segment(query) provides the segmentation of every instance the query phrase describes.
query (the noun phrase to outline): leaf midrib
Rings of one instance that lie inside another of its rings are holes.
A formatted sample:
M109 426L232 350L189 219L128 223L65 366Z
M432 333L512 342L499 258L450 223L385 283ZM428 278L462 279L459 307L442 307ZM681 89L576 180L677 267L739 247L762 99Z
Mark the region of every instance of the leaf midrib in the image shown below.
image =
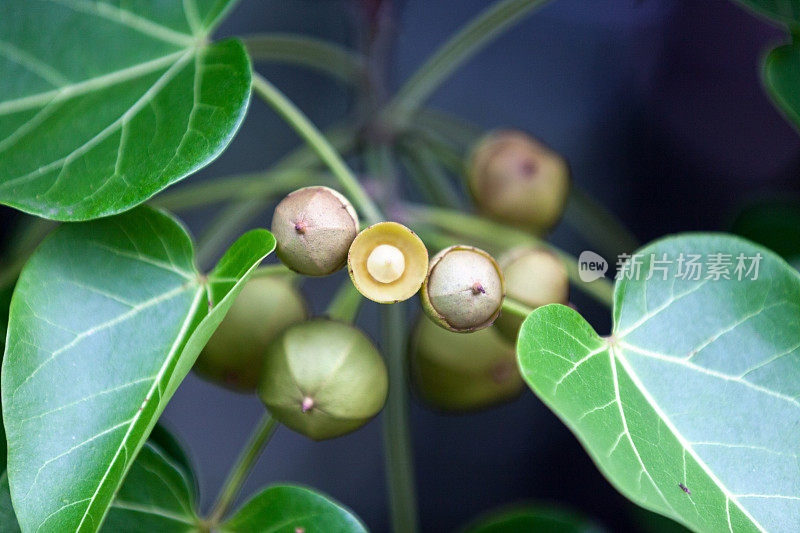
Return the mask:
M642 396L684 450L687 451L704 472L726 497L726 509L729 528L733 531L730 519L729 505L732 501L742 513L762 532L767 533L763 527L738 500L736 496L727 487L713 472L710 467L706 464L669 418L663 411L644 385L618 346L611 342L608 347L612 360L619 361L626 373ZM623 412L618 386L616 392L621 412ZM615 387L617 384L615 375ZM663 499L669 505L666 498ZM659 491L661 490L653 483Z
M9 114L49 104L56 99L65 100L97 90L102 89L155 72L175 62L181 57L195 48L187 48L128 67L51 90L6 101L0 103L0 116Z
M175 357L179 356L178 350L182 345L185 338L202 301L202 296L206 293L202 284L196 291L194 299L178 334L171 348L168 356L159 370L158 374L146 396L145 402L149 401L155 392L159 388L167 370L171 365ZM144 410L140 409L133 418L115 453L101 479L93 495L88 499L89 503L75 531L80 531L84 522L93 509L94 504L121 452L126 446L129 436L140 419ZM132 462L124 467L125 473L130 467ZM106 507L103 517L109 511ZM139 444L143 445L144 441Z
M92 2L85 0L47 0L53 3L59 4L75 11L96 16L135 30L141 33L169 43L186 47L192 45L196 40L195 36L174 30L149 19L119 7L103 2Z

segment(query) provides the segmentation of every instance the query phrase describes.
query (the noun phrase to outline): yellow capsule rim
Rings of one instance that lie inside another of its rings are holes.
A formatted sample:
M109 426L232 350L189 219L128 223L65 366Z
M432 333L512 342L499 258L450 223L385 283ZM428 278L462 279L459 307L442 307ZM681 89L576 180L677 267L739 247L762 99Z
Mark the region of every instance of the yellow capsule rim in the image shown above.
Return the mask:
M348 255L348 271L355 286L364 297L379 303L395 303L409 299L421 289L428 272L428 252L424 243L412 230L401 224L394 222L381 222L365 229L357 235L350 248ZM405 269L398 279L389 283L382 283L374 279L370 274L367 267L367 261L374 248L383 244L392 246L402 251L405 261Z

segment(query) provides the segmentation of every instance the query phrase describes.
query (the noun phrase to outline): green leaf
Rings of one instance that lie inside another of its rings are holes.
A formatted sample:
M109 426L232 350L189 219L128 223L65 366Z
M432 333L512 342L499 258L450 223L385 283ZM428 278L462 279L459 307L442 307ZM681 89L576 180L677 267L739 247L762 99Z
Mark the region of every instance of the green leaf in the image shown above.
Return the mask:
M309 533L366 533L366 529L356 516L339 504L309 489L293 486L274 486L264 490L250 500L228 521L219 528L220 532L241 533L295 533L299 530Z
M764 83L773 101L786 117L796 128L800 128L800 44L795 43L778 47L769 52L764 60L763 73Z
M151 439L144 446L132 466L123 485L111 506L103 527L104 531L119 533L148 531L169 532L197 531L199 522L195 508L196 493L193 484L193 472L176 463L173 457ZM7 478L4 472L0 479L0 533L18 532L19 528L12 506ZM167 435L173 439L161 426L156 426L162 436ZM184 451L180 450L180 455L185 456Z
M14 284L0 289L0 351L4 351L9 309ZM2 416L2 412L0 412L0 472L5 472L6 468L7 446L5 433ZM0 364L2 361L2 356L0 353Z
M800 23L800 0L735 0L740 4L761 15L778 22L791 25Z
M0 533L18 533L20 530L16 518L12 504L8 481L7 472L3 471L0 475Z
M14 504L22 529L42 531L95 531L102 522L105 512L133 460L171 396L226 313L250 271L274 248L274 240L267 230L252 230L234 243L207 279L195 270L192 243L184 229L171 217L146 206L118 216L82 224L61 225L40 245L22 271L12 298L8 344L2 371L2 405L9 445L8 472Z
M243 119L249 99L251 76L249 60L242 44L235 39L209 44L208 37L233 0L191 0L153 3L104 0L6 0L0 3L0 136L0 202L30 213L55 220L86 220L125 211L210 163L225 149Z
M480 518L465 528L464 533L517 533L521 532L538 533L601 533L605 530L576 513L555 508L551 505L527 505L515 508L492 512Z
M153 428L148 441L160 449L189 476L194 493L197 493L199 486L192 463L182 444L170 431L166 429L161 422Z
M780 255L789 262L800 257L800 203L787 200L771 200L751 204L742 210L736 217L731 228L732 232L769 248Z
M734 236L689 234L657 241L638 252L641 263L639 279L620 279L616 286L612 337L601 338L578 313L565 306L551 305L536 310L525 320L518 342L518 356L523 375L533 390L573 430L604 474L624 495L642 506L676 520L697 531L796 531L800 520L800 463L797 458L800 434L800 276L773 252ZM755 281L752 273L740 282L731 267L730 280L707 278L710 269L702 271L700 280L678 278L679 254L701 254L700 264L714 262L710 254L718 253L749 257L762 256ZM656 269L648 281L649 268L665 266L652 261L665 259L670 262L665 273ZM636 271L630 262L623 273Z
M103 531L120 533L149 531L163 533L198 531L200 521L195 510L196 496L193 475L176 462L163 450L152 442L148 442L141 450L113 502L103 525Z

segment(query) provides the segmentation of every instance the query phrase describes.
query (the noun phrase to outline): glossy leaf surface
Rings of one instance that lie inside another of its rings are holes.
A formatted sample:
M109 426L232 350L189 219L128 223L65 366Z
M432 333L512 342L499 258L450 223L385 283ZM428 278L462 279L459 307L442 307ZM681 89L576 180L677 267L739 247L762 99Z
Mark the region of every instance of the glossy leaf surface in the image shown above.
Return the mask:
M243 119L249 98L251 74L248 56L239 40L209 44L207 37L233 2L228 0L195 0L158 2L98 0L4 0L0 6L0 202L48 219L84 220L126 211L164 188L208 164L224 150Z
M306 533L366 533L366 529L357 517L337 503L311 490L293 486L274 486L264 490L250 500L227 522L221 526L220 531L232 533L295 533L300 530Z
M616 282L613 335L602 339L577 312L557 304L537 309L525 321L518 343L518 356L523 375L534 391L576 434L607 478L625 495L638 504L679 521L697 531L797 531L800 521L800 402L800 277L789 265L769 250L732 236L691 234L656 241L639 252L640 275ZM702 271L699 279L678 277L681 254L700 254L707 265L717 253L733 260L728 279L708 277L709 269ZM761 258L755 280L752 273L740 281L734 271L738 255ZM665 257L671 264L649 276ZM631 261L624 272L636 273Z
M119 216L81 224L62 225L39 246L20 275L11 304L9 333L2 373L2 405L9 446L8 473L17 516L24 530L53 531L94 531L99 527L119 485L172 394L190 369L202 347L219 324L251 270L274 248L274 238L265 230L253 230L238 239L207 278L195 271L191 239L172 217L144 206Z

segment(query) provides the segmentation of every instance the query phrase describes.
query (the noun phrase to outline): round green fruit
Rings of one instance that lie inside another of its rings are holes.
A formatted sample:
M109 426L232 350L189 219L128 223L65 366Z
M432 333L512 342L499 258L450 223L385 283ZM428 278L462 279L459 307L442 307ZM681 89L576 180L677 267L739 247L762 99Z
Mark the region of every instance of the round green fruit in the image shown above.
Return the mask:
M356 213L350 202L342 195L329 187L315 186L298 189L286 196L275 208L271 226L271 230L276 240L276 255L286 266L295 271L308 276L325 276L336 272L345 265L349 248L359 230L359 221Z
M476 144L468 163L468 186L477 206L486 215L497 220L531 229L538 232L544 232L556 224L564 211L570 187L570 174L568 165L562 157L525 133L512 130L491 132Z
M488 407L515 399L525 387L517 368L515 350L493 327L467 334L454 333L441 328L422 315L414 327L410 351L411 377L419 397L432 407L446 411L470 411Z
M199 356L193 369L202 377L232 389L250 393L256 390L261 374L264 355L268 345L283 330L291 324L305 320L307 316L306 303L300 291L284 276L268 276L251 279L243 288L228 313Z
M504 281L500 268L491 255L475 247L459 245L443 249L431 259L429 273L424 283L421 296L422 305L427 315L439 325L449 330L457 332L470 332L487 327L492 324L500 312L504 296Z
M385 403L388 387L387 371L383 360L375 346L363 332L347 324L324 319L314 319L290 326L268 347L259 388L260 398L274 417L284 425L317 441L336 437L352 432L365 424L379 412Z
M553 303L568 304L569 283L566 269L563 263L555 254L544 248L523 247L510 250L501 256L499 262L505 278L507 296L528 306L534 308ZM515 341L523 319L510 313L501 313L494 324L507 339Z

